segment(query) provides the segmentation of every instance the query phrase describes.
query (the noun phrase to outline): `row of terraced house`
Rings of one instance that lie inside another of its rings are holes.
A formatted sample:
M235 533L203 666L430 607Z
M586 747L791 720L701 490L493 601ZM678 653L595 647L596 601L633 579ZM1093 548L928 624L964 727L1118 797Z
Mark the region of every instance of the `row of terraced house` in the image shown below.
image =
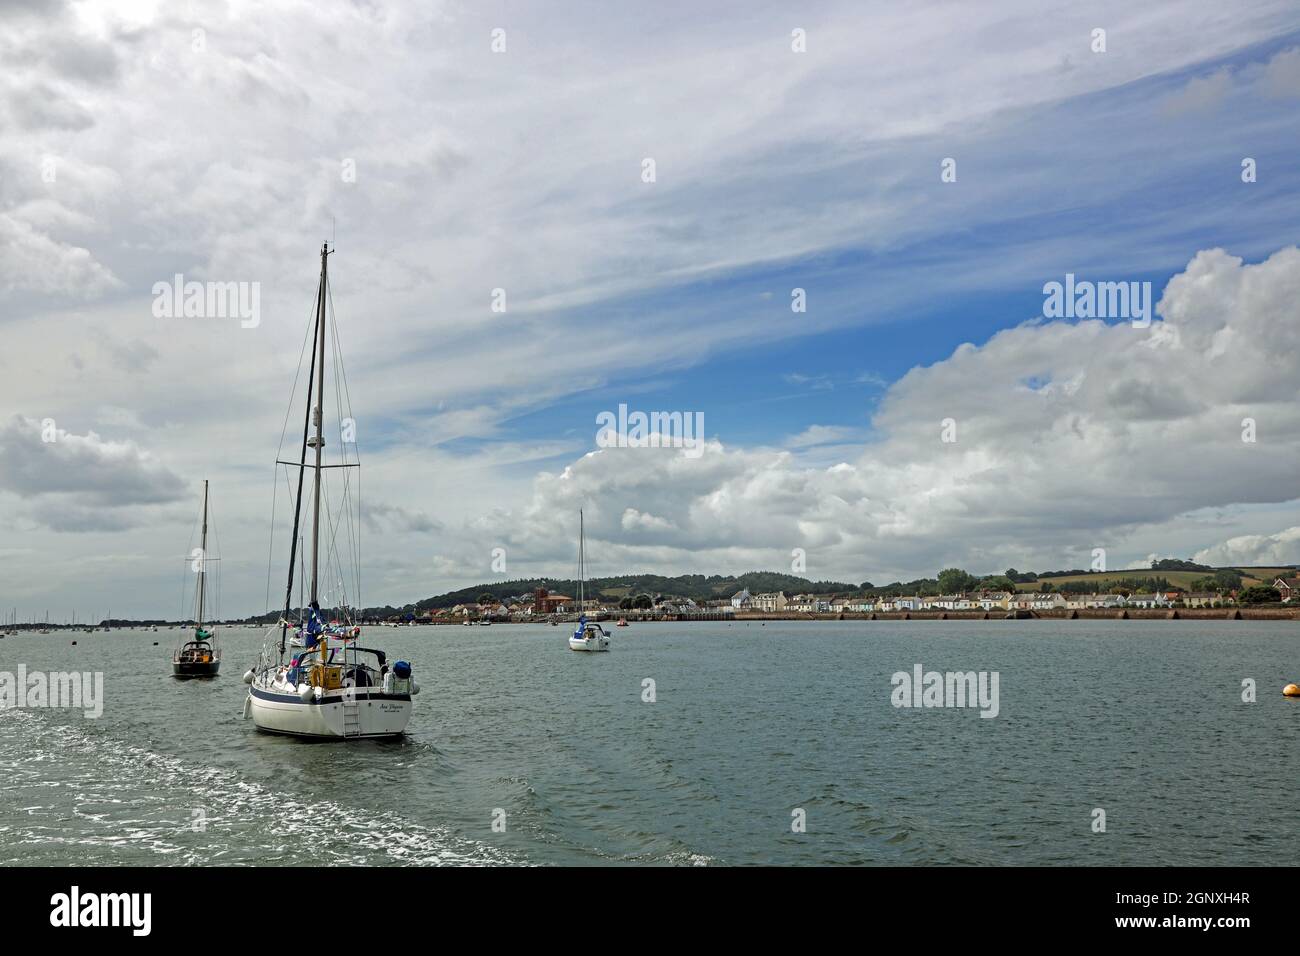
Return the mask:
M1158 608L1179 605L1187 607L1207 607L1226 606L1235 603L1233 596L1216 592L1188 592L1173 590L1144 594L1072 594L1057 592L1005 592L999 591L928 596L832 598L813 595L795 595L787 597L783 591L752 595L745 589L730 598L731 609L778 613L851 613L916 611L1071 610L1119 608Z

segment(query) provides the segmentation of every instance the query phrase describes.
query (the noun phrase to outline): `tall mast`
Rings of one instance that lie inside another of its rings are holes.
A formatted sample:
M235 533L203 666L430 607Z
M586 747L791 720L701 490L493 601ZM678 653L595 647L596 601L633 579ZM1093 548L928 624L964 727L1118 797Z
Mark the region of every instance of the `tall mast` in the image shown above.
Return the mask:
M580 581L579 582L579 608L580 616L584 612L585 606L585 536L583 520L583 512L580 508L580 539L579 562Z
M320 576L321 526L321 453L325 448L325 437L320 431L325 419L325 288L329 280L329 245L321 245L321 288L320 299L316 304L316 334L320 341L320 349L317 353L316 386L316 406L312 411L312 418L316 426L316 434L308 444L316 450L316 474L313 478L312 499L312 605L320 601L317 591L317 580Z
M313 322L312 360L309 366L308 399L305 404L303 436L298 467L297 491L294 500L294 516L284 610L282 618L279 652L282 660L284 651L293 593L293 581L296 566L302 559L298 554L301 503L306 464L307 449L312 442L309 434L312 417L311 393L316 372L316 351L321 338L320 329L323 324L320 319L324 306L325 292L324 253L321 280L318 289L317 315Z
M318 315L317 336L319 340L316 405L313 411L315 436L308 444L314 448L315 467L313 497L313 535L310 595L312 607L318 604L321 477L322 456L324 440L322 431L323 423L325 337L328 245L323 243L321 254L321 273L320 294L318 302ZM321 662L325 664L327 640L321 640ZM311 610L307 616L310 621Z
M204 479L203 513L202 522L198 592L196 628L201 631L203 624L205 597L205 587L207 554L206 541L208 526L208 480Z

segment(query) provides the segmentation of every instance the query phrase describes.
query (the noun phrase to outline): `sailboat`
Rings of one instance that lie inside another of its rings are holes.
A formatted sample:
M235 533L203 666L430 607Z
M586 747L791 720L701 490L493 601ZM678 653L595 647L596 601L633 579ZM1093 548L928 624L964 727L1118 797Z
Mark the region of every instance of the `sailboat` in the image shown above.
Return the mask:
M207 546L208 524L208 481L204 480L204 486L200 551L197 561L197 579L195 603L195 625L193 638L182 643L173 653L172 664L173 676L182 679L217 677L222 655L216 641L215 629L205 626L205 607L207 596L207 565L209 560Z
M323 431L328 306L332 306L328 281L328 257L332 252L326 243L322 249L301 451L298 462L276 461L298 471L283 614L269 632L256 665L243 675L249 687L244 712L259 730L303 738L354 739L398 736L404 733L412 714L412 696L419 692L409 662L398 660L389 665L385 651L357 646L362 632L350 603L341 592L330 616L321 608L322 543L330 550L335 537L322 527L322 516L333 527L334 517L322 513L322 476L326 469L359 467L358 461L347 462L346 445L341 443L341 461L327 464L322 460L325 441ZM311 472L310 601L293 622L293 589L305 476ZM285 662L291 626L302 644ZM349 548L350 557L357 558L359 549ZM307 461L310 448L314 462Z
M580 616L576 629L569 639L569 648L575 651L609 651L609 636L599 623L587 621L585 613L585 533L582 510L580 510L579 577L578 604Z

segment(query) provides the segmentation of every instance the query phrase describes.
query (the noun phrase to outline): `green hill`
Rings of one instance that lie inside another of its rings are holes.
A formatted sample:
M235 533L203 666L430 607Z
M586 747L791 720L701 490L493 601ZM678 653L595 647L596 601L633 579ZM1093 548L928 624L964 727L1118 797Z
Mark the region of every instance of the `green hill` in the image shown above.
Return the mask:
M698 602L728 598L744 588L755 594L772 591L824 593L857 591L856 585L831 581L813 581L794 575L776 572L756 571L737 576L711 575L684 575L673 577L648 574L638 574L591 578L585 584L590 597L611 603L641 594L671 598L689 598ZM579 583L574 579L540 578L487 583L453 591L420 600L410 607L418 611L451 607L460 604L476 602L481 595L488 594L500 600L532 592L540 586L552 593L576 596ZM386 609L367 609L381 612Z
M1189 590L1194 582L1212 576L1214 570L1235 570L1242 574L1242 583L1245 587L1270 585L1277 577L1295 575L1295 568L1226 568L1204 571L1132 569L1115 571L1076 573L1060 575L1040 575L1036 581L1017 583L1017 589L1021 591L1041 591L1043 582L1049 582L1059 590L1063 584L1074 582L1085 582L1099 590L1120 581L1150 578L1161 578L1167 580L1170 588Z

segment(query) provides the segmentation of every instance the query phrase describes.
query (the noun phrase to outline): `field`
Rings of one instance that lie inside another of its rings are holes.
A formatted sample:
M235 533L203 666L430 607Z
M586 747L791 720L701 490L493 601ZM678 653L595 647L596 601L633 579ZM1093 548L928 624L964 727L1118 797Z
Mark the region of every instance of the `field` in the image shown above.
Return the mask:
M1139 569L1046 577L1040 577L1037 582L1024 582L1017 585L1019 591L1037 591L1042 583L1050 581L1058 590L1065 582L1086 581L1098 590L1121 580L1151 577L1161 577L1167 580L1172 588L1188 590L1193 581L1213 575L1207 571L1154 571L1147 569ZM1234 568L1243 574L1243 586L1271 585L1276 578L1283 576L1295 576L1295 568L1276 568Z

